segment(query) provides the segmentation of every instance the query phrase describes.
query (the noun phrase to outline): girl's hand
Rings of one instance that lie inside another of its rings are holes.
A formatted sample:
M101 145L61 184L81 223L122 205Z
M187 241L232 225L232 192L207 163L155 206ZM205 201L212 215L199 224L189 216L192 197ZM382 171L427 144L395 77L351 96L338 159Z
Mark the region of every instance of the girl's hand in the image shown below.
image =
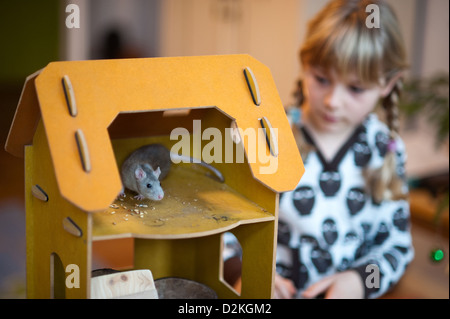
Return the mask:
M351 270L352 271L346 271L334 274L319 281L313 284L303 292L303 297L308 298L313 298L324 292L325 294L325 299L362 299L364 296L364 289L363 282L359 274L355 271Z
M292 281L283 277L278 274L275 274L274 287L274 298L277 299L289 299L294 298L296 293L296 289Z

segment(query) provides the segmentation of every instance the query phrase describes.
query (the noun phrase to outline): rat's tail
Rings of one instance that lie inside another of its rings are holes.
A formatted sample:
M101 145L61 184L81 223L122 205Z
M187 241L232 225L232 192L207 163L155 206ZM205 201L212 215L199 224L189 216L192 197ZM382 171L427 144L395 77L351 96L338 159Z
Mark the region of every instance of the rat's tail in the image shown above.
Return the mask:
M217 169L211 165L206 163L206 162L200 160L192 157L181 155L171 152L170 153L171 162L177 164L181 162L184 163L195 163L200 165L208 169L213 172L219 181L223 183L224 182L224 178L221 172Z

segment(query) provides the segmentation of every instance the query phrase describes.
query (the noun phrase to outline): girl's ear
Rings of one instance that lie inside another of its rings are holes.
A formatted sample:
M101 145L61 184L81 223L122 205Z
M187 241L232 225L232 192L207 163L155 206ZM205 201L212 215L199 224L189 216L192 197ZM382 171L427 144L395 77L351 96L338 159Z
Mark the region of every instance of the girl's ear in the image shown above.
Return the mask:
M384 98L388 96L392 91L394 87L400 78L402 78L404 74L404 71L399 71L392 77L389 80L383 87L381 93L381 97Z

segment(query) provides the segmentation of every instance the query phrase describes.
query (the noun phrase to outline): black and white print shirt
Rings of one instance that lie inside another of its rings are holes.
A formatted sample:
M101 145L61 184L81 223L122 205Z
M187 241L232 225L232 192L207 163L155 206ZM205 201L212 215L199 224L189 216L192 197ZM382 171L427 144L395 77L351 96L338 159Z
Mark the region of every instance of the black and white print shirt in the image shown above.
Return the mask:
M386 200L376 204L366 190L363 169L367 168L376 169L382 165L388 146L389 129L374 114L370 114L366 120L356 130L331 161L326 161L317 147L304 159L305 172L295 190L281 195L279 210L278 241L276 266L279 274L292 280L298 290L297 296L301 298L301 292L311 284L329 275L354 268L360 274L365 285L365 298L374 298L382 295L400 279L414 255L411 239L409 217L409 204L407 200ZM399 138L396 142L397 174L404 177L404 165L406 157L403 143ZM314 141L305 128L301 128L307 142L315 146ZM405 178L405 192L407 187Z

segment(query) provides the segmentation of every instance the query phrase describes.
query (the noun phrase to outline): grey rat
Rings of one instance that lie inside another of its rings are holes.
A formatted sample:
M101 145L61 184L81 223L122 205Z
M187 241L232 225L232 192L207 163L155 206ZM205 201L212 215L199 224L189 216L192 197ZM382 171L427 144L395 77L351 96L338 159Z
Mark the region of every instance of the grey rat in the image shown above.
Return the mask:
M121 170L121 178L124 187L137 193L136 198L140 200L146 198L157 201L163 199L164 192L159 181L166 177L170 169L172 161L177 162L181 161L186 162L192 162L197 163L213 171L217 178L222 182L224 181L223 175L216 169L210 165L202 161L195 160L191 157L182 156L171 152L164 146L160 144L149 144L141 147L132 152L126 159L122 165Z

